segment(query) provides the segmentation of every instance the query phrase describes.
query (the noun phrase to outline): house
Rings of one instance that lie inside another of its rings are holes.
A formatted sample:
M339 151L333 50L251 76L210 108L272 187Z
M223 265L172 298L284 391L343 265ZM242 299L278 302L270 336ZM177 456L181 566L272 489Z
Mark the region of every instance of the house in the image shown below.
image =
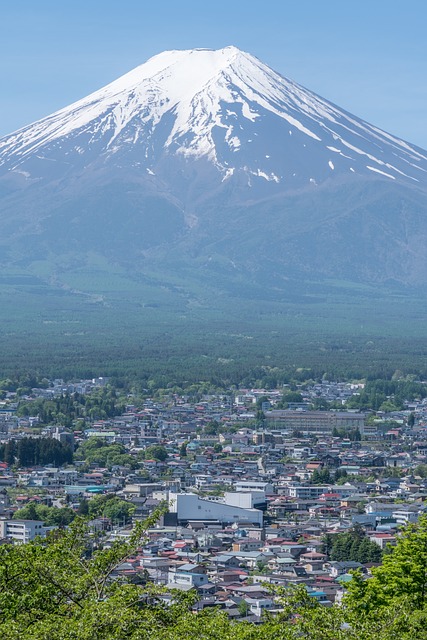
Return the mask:
M341 575L346 574L351 570L361 569L363 566L361 563L353 561L345 561L341 562L330 562L329 565L330 568L329 571L331 577L336 578Z
M204 585L207 585L209 581L204 568L200 565L188 563L177 567L170 567L168 574L168 582L167 586L170 588L180 587L184 587L184 591L188 588L195 588L197 589Z

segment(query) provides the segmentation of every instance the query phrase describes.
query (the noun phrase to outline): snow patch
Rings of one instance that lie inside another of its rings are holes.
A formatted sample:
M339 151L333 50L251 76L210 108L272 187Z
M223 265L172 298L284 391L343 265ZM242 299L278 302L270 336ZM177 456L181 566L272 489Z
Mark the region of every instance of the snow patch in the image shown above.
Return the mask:
M279 184L280 180L280 179L277 175L272 172L268 174L262 170L258 169L256 171L252 170L245 166L244 169L246 171L250 174L264 179L269 182L273 181Z
M333 163L331 163L333 162L329 160L328 164L332 171L333 169L334 171L334 167L335 168Z
M241 146L241 142L239 138L235 136L232 136L228 141L229 146L233 151L237 151Z
M223 182L231 177L234 173L235 169L234 168L230 168L226 170L225 174L222 179L222 183Z
M394 175L393 177L392 175L378 169L374 167L370 166L367 165L367 169L368 169L374 172L385 176L394 180L396 179Z
M23 170L16 169L18 168L14 168L11 170L15 173L21 174L22 175L26 178L30 178L31 176L32 175L28 172Z
M256 119L260 117L258 113L251 111L251 110L248 104L244 101L242 101L242 115L247 119L253 122L255 122Z

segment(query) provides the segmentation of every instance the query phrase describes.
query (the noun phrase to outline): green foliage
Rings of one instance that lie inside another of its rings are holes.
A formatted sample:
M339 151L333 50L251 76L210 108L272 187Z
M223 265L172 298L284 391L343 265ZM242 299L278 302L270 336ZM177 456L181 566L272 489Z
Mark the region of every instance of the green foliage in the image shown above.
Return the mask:
M128 558L134 555L143 540L146 528L154 526L160 514L158 510L144 523L137 523L129 541L115 542L110 549L98 549L86 523L77 517L67 530L57 531L46 540L39 540L23 545L0 545L0 637L5 640L145 640L181 640L186 637L197 637L203 640L407 640L423 640L427 639L426 580L425 568L427 557L426 520L421 519L419 526L408 527L392 552L385 556L383 566L373 570L374 577L366 580L356 573L342 606L323 607L309 596L304 586L289 589L272 587L272 596L283 609L278 615L266 614L263 625L255 625L231 621L224 612L207 608L196 615L190 610L196 598L195 593L174 593L171 606L162 603L163 588L131 583L123 579L113 578L116 569ZM239 609L243 615L247 608L242 605Z
M419 476L423 478L426 478L427 476L427 464L418 464L414 469L414 475Z
M246 600L242 599L239 603L237 609L238 607L239 612L242 616L246 616L248 613L250 608L249 605Z
M372 409L376 411L380 410L385 411L393 411L403 409L405 400L421 399L427 397L427 386L419 382L403 380L372 379L374 380L368 380L363 391L358 395L352 396L346 403L346 408Z
M360 611L372 613L376 608L387 606L400 599L409 602L412 608L421 609L426 605L427 587L427 516L422 515L417 524L410 524L406 527L398 538L396 546L390 550L390 553L384 554L382 565L372 570L373 578L366 581L361 580L360 576L351 582L347 602Z
M125 523L129 522L135 510L135 505L112 494L94 496L88 503L88 510L89 514L92 518L100 516L107 517L113 522L118 522Z
M70 428L74 421L87 418L96 420L110 418L121 414L126 404L126 399L118 395L114 388L108 386L92 391L88 396L77 393L65 394L49 399L38 398L33 400L20 400L17 411L17 416L38 415L42 424L60 424Z
M64 444L53 438L37 438L25 437L16 441L10 440L3 444L0 444L0 460L12 465L16 462L19 466L26 467L38 465L54 464L60 466L73 461L73 452L70 446Z
M168 456L167 452L164 446L160 445L152 445L146 448L145 455L145 459L149 460L154 459L160 461L165 461Z
M216 435L219 433L220 425L218 421L216 420L210 420L205 426L203 430L205 435Z
M135 470L138 466L138 461L131 455L126 453L126 449L123 445L118 443L112 444L108 444L103 438L97 437L90 437L81 443L78 448L75 455L75 459L83 460L89 464L94 463L102 467L123 466L128 466Z
M315 469L311 477L311 483L314 484L319 484L319 485L332 483L331 475L328 467L321 469Z
M363 530L360 525L356 525L347 532L327 537L325 541L325 545L331 561L353 561L363 563L376 563L381 561L382 555L381 547L367 538Z
M337 469L334 474L334 481L342 484L348 481L348 472L344 469Z
M279 407L277 408L287 408L289 403L302 403L303 399L302 395L298 392L292 391L286 391L283 395L280 401L277 406Z
M0 545L0 636L5 639L20 638L76 638L114 638L131 637L141 623L147 628L163 618L163 611L161 607L152 614L149 605L143 616L139 605L145 598L139 587L111 580L111 576L117 566L134 552L144 535L144 527L142 523L137 524L129 542L116 542L109 550L94 550L89 529L81 519L77 517L68 530L56 531L46 542L38 541L16 546ZM153 526L160 515L156 511L144 526ZM165 613L165 620L171 614Z
M340 428L334 427L332 431L332 436L337 437L349 439L351 441L361 441L361 435L360 431L356 428Z
M53 506L51 507L39 504L30 503L14 513L13 518L16 519L22 519L39 520L43 521L46 526L58 526L60 527L68 525L73 521L76 515L72 509L68 507L64 507L62 508Z
M78 513L78 515L83 516L83 517L88 515L89 513L89 501L85 498L81 498L79 502Z

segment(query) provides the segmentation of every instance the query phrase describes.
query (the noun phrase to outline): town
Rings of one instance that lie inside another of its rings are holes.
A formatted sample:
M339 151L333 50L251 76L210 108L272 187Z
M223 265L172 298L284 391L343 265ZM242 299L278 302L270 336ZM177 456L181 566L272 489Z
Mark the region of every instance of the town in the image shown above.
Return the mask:
M368 395L368 383L320 381L274 389L231 389L219 394L198 389L183 394L172 387L159 393L119 395L106 377L67 383L62 380L45 381L43 387L3 392L0 411L0 544L23 544L68 526L77 515L85 516L97 540L107 547L116 541L129 539L135 523L148 517L159 505L168 505L157 524L147 530L143 545L115 569L114 575L141 584L161 585L165 602L175 590L198 592L194 611L217 605L232 619L261 622L265 611L277 611L279 605L269 586L303 585L308 594L327 607L342 600L352 571L359 569L366 578L399 536L401 526L416 522L427 506L427 385L415 381L390 395L377 395L363 411L363 397Z

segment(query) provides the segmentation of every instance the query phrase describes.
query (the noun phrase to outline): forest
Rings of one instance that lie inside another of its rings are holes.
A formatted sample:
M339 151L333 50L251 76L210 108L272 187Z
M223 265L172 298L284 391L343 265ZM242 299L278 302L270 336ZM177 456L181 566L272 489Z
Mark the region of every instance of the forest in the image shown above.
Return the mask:
M328 534L324 536L323 550L328 553L328 557L333 561L346 561L348 560L363 563L376 563L381 561L382 555L382 551L380 547L366 536L362 527L356 524L347 532L334 535Z
M37 465L45 465L52 464L56 466L62 466L63 464L72 463L73 459L73 448L60 442L53 438L40 438L24 437L17 440L11 439L4 443L0 443L0 460L12 465L17 463L20 467L29 467Z

